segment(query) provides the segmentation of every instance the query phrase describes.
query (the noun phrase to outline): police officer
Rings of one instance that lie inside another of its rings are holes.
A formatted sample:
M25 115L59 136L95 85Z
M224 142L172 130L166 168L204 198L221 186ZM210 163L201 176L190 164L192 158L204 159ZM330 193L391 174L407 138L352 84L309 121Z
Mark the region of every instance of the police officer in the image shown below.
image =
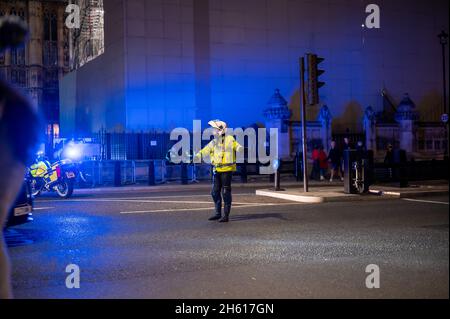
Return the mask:
M213 184L211 194L215 204L215 214L208 219L212 221L218 220L220 222L228 222L231 209L232 200L231 187L232 176L236 169L236 152L241 152L244 148L238 143L236 141L233 136L226 134L227 129L227 125L225 122L218 120L213 120L208 123L214 130L215 138L195 156L194 160L200 159L200 156L204 157L209 155L213 169ZM222 199L224 203L224 213L222 217Z

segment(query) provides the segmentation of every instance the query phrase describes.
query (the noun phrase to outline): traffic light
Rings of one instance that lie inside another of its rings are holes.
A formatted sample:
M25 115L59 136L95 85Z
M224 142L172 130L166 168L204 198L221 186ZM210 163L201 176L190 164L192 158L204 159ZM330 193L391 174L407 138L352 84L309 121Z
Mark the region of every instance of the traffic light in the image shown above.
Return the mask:
M319 76L323 74L325 71L318 68L319 64L324 61L324 58L320 58L315 54L307 54L307 76L306 91L307 103L310 105L314 105L319 104L320 100L319 95L319 89L326 84L319 81Z

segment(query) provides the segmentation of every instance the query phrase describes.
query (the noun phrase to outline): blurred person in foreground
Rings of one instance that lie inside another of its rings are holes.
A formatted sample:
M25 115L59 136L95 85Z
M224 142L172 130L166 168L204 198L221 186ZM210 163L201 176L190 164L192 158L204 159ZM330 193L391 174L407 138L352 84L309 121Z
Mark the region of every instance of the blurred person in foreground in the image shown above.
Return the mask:
M3 230L9 210L13 204L23 183L26 170L26 165L34 148L38 142L39 118L36 112L29 101L17 91L8 84L0 80L0 167L2 167L2 177L0 180L0 299L12 298L10 271L10 265L4 238ZM26 25L20 18L13 16L6 16L0 19L0 52L4 52L6 49L17 48L24 45L28 34L28 29Z

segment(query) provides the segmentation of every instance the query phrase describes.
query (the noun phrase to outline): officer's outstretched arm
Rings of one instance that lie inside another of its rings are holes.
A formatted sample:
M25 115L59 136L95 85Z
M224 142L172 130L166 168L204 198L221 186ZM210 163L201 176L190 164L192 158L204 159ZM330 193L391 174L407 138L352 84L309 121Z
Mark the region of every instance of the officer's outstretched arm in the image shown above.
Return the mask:
M201 160L201 151L199 152L198 153L194 155L193 159L193 163L199 163Z
M196 163L201 161L201 158L206 156L210 154L211 152L211 143L210 143L207 145L201 150L193 157L193 162Z
M244 151L244 147L241 145L235 140L233 144L234 149L236 152L240 152Z

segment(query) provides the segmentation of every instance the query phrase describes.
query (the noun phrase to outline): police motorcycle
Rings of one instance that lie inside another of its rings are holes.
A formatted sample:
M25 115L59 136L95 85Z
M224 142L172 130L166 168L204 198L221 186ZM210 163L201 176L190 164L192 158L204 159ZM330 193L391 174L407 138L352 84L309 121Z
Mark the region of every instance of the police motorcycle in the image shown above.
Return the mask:
M60 197L66 199L71 197L73 193L75 183L78 177L85 181L83 174L80 170L78 164L73 160L68 158L66 159L60 160L52 164L48 160L41 151L37 156L35 163L27 168L27 178L31 187L31 192L33 196L37 196L44 192L55 192ZM69 150L67 154L72 154L73 151Z

